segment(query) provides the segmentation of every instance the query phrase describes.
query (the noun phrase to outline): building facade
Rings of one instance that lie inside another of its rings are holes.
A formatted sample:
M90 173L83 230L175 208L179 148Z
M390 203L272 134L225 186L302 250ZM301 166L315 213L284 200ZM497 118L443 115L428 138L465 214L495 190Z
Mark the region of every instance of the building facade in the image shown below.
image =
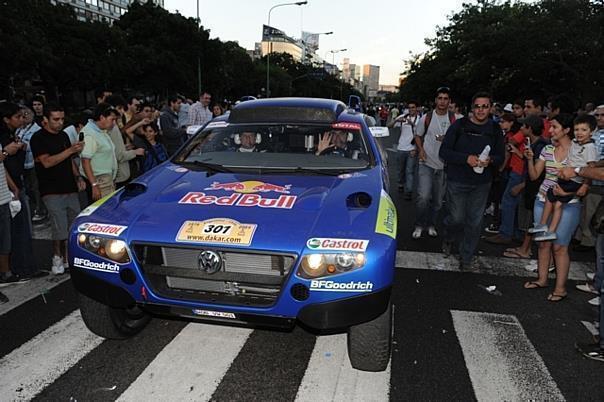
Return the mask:
M54 4L61 3L71 5L75 10L77 19L81 21L96 21L105 22L110 24L125 14L130 4L136 1L142 1L140 0L51 0ZM164 6L164 0L152 0L153 3L163 8Z
M379 89L379 79L380 67L373 65L363 65L363 77L362 81L366 91L365 95L369 97L375 97Z

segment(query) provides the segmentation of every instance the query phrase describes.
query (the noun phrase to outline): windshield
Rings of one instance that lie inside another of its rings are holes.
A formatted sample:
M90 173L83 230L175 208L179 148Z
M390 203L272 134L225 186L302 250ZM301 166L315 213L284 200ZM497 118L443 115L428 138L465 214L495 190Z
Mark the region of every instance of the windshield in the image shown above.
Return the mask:
M205 130L197 134L174 159L175 163L200 166L202 168L212 168L218 171L244 171L248 170L275 171L308 171L335 172L339 173L364 169L374 166L375 160L360 125L353 123L338 123L330 125L289 125L285 124L265 125L230 125L225 122L215 122L208 125Z

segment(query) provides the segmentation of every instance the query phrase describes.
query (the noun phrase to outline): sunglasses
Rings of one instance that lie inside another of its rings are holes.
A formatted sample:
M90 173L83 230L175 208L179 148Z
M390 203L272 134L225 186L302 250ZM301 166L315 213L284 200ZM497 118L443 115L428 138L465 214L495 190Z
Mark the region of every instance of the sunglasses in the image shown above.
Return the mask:
M490 109L491 106L488 104L474 104L473 107L473 109Z
M594 116L597 117L603 117L604 115L604 113L595 113Z

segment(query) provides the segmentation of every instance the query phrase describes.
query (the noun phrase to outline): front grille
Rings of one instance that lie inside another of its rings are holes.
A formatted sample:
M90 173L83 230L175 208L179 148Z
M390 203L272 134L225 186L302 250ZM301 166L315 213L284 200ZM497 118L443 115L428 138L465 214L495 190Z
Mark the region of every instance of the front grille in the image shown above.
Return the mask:
M153 291L163 297L175 299L250 306L270 306L276 302L284 282L295 262L295 256L286 254L243 251L202 247L173 247L139 244L133 243L133 250L145 276ZM221 264L218 272L208 273L200 268L199 257L204 250L212 250L220 256Z

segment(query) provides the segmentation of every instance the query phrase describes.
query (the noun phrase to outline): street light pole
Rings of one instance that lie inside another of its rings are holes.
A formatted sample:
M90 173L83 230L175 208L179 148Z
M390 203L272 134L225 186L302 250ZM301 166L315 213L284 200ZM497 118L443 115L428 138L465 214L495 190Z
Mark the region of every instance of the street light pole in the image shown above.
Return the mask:
M201 59L199 54L198 52L197 65L198 85L198 89L197 96L201 96ZM200 22L200 18L199 13L200 9L199 4L199 0L197 0L197 18L198 30L199 32Z
M266 98L270 97L270 55L272 48L272 41L267 41L267 68L266 91ZM268 25L270 29L270 22L271 14L272 10L279 7L293 5L300 6L308 4L308 1L304 1L288 3L283 3L272 6L269 10L268 15Z
M343 52L349 50L345 48L342 49L334 50L329 51L332 53L332 65L335 65L335 54L341 52Z

